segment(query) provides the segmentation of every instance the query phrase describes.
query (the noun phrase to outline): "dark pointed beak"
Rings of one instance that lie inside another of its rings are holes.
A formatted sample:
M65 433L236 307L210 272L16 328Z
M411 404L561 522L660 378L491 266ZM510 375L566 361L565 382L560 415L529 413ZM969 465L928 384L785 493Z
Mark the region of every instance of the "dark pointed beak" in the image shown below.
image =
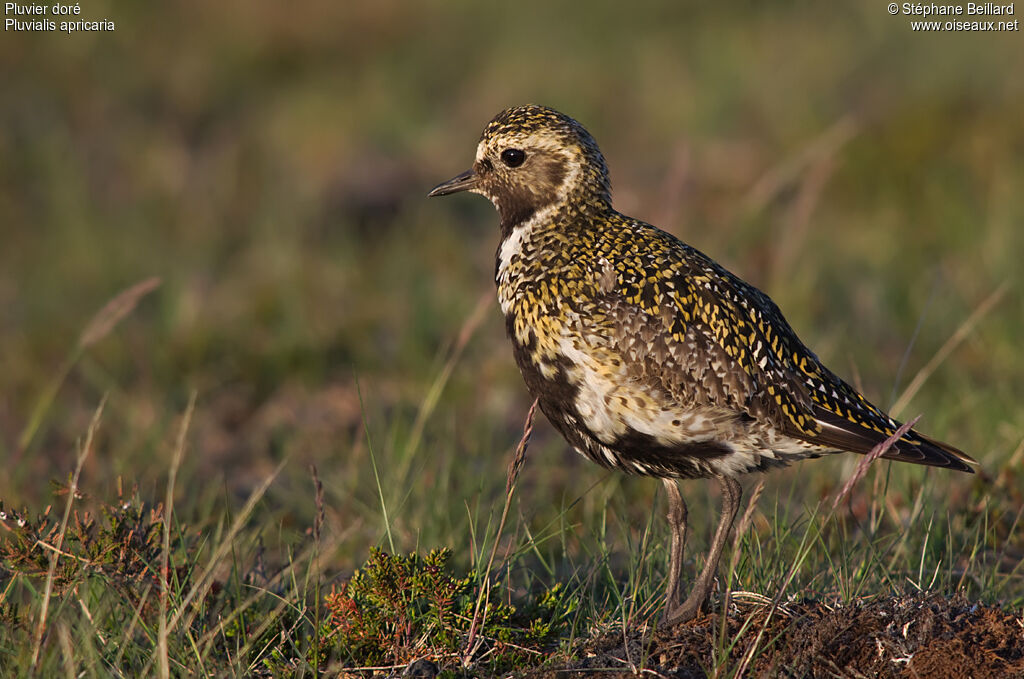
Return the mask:
M435 187L428 193L428 197L442 196L462 191L471 190L477 187L478 177L474 170L470 169Z

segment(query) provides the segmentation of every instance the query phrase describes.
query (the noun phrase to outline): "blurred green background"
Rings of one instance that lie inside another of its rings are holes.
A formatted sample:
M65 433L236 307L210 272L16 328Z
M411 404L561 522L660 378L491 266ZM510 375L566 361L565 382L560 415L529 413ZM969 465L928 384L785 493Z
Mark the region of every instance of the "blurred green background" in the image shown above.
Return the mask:
M236 506L283 458L289 461L264 502L274 531L303 531L313 513L309 463L321 470L338 565L352 567L386 534L380 494L397 548L469 545L468 524L501 503L505 467L529 404L492 298L497 218L485 200L471 196L427 201L428 189L469 166L482 125L505 106L533 102L555 107L579 119L599 141L611 168L617 208L675 233L772 295L806 343L883 407L889 405L986 298L1004 284L1007 291L915 394L901 415L925 414L920 428L975 455L989 478L1020 468L1024 423L1024 275L1024 44L1019 33L918 33L881 3L519 3L361 1L288 3L83 1L81 18L115 20L114 33L4 33L0 40L0 355L0 499L11 506L48 504L50 479L65 479L94 408L110 394L97 445L81 482L89 492L110 496L119 475L149 498L161 499L180 416L193 389L199 398L178 488L178 509L201 519L212 506ZM586 527L611 502L627 526L645 524L657 484L610 475L575 456L545 423L539 425L523 477L519 512L544 524L566 507ZM840 459L808 462L771 476L769 489L810 504L840 484L851 462ZM90 318L116 293L152 275L163 284L110 333L77 358L74 347ZM951 499L975 479L932 472L940 493ZM46 415L26 447L18 445L35 408ZM71 361L70 371L49 406L45 395ZM462 350L456 347L461 330L475 330ZM921 469L893 470L920 479ZM707 494L699 482L683 492Z

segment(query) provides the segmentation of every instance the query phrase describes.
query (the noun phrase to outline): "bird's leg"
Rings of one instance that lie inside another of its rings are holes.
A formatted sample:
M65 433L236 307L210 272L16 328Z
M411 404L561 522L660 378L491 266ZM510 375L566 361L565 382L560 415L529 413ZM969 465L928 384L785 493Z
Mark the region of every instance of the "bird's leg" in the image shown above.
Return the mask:
M704 567L694 584L688 597L681 605L674 605L678 598L669 601L663 619L663 626L669 626L688 621L696 616L708 600L713 584L720 558L740 505L742 489L738 481L733 478L723 476L718 478L723 497L722 515L714 536L712 545Z
M666 611L671 611L678 607L681 599L680 590L680 581L687 526L687 508L678 488L677 480L669 478L662 479L666 489L668 500L668 510L667 517L671 530L671 542L668 581L666 592Z

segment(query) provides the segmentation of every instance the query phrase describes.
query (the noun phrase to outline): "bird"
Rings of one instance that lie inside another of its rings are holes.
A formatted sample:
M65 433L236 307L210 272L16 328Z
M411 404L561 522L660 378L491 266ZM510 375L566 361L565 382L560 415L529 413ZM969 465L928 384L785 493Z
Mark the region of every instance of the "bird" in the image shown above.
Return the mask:
M605 468L661 479L666 490L671 538L662 625L671 626L695 619L708 605L721 555L740 505L742 489L737 477L839 452L867 453L893 436L902 425L826 367L800 340L772 299L698 250L665 231L613 209L608 167L595 140L578 121L551 108L526 104L504 110L484 126L471 168L430 190L430 198L468 191L491 200L500 218L494 277L500 307L524 383L549 421L576 451ZM684 600L681 573L689 514L677 481L714 478L722 493L722 512L704 566ZM883 458L968 472L978 463L959 449L910 429L890 445Z

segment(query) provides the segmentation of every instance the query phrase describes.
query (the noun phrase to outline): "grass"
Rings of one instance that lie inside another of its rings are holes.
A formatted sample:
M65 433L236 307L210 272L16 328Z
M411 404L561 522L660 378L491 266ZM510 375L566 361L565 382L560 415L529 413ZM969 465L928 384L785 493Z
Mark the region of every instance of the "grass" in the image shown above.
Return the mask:
M313 521L304 534L269 556L264 544L268 523L258 513L286 460L256 488L237 514L210 512L208 520L218 525L195 528L182 524L175 510L176 477L186 452L195 401L189 401L179 426L163 506L148 506L136 491L111 501L88 497L79 480L102 424L102 403L87 431L69 484L56 488L65 505L60 519L7 511L1 517L8 532L1 557L7 573L3 613L9 625L5 671L49 674L63 668L74 673L169 676L194 671L211 675L311 676L343 666L390 671L424 655L446 666L487 674L534 666L555 649L561 657L600 630L634 629L655 619L662 597L664 527L651 504L642 523L626 523L620 492L610 493L599 522L588 529L571 517L583 497L562 506L551 524L538 525L536 513L522 511L508 523L532 425L532 408L508 471L502 512L470 508L472 562L468 565L449 549L406 557L373 550L352 579L332 578L321 556L335 551L322 540L328 506L316 468L312 468ZM974 489L980 512L950 513L937 497L932 473L905 489L894 488L890 466L872 466L866 470L871 483L843 487L809 508L777 493L775 507L757 507L763 481L753 492L736 536L725 583L736 600L760 600L773 611L796 599L820 597L839 603L916 591L963 592L979 600L1021 606L1021 568L982 558L987 547L1005 557L1018 548L1020 511L1008 516L1010 487L998 482ZM721 631L707 671L736 677L773 643L771 612L753 628ZM381 465L374 490L382 502L379 517L388 523L386 489L396 467ZM740 662L729 664L744 633L756 630L755 642L743 647ZM647 662L642 655L629 661L639 670ZM892 498L906 498L906 506L893 506Z
M470 625L489 597L534 616L508 624L550 626L534 647L571 656L600 631L637 628L657 615L662 595L665 529L657 483L605 473L574 455L540 417L511 499L501 472L512 458L529 405L491 297L496 217L483 200L425 201L427 188L465 168L482 124L505 105L534 100L564 109L592 129L610 163L618 208L669 229L768 292L817 354L881 405L923 417L920 428L973 454L982 465L975 477L886 463L874 466L834 511L830 503L854 470L854 457L810 461L770 475L732 555L730 588L778 601L777 622L794 598L841 602L926 590L1019 609L1024 605L1021 473L1024 445L1024 300L1018 254L1024 250L1019 77L1024 53L1014 35L914 35L883 8L635 8L626 22L615 3L597 2L582 16L549 5L494 7L460 1L441 7L322 2L305 12L211 4L108 8L119 29L95 39L14 33L0 48L0 210L5 245L0 250L0 494L5 528L0 529L0 672L6 676L182 674L311 676L359 658L345 653L327 597L372 565L376 547L414 571L430 553L448 555L436 583L469 582L471 608L450 627L467 636L444 651L461 668ZM772 622L750 617L756 645L723 621L704 667L734 677L779 635ZM702 482L683 484L695 524L686 572L696 572L718 501ZM469 660L480 673L531 665L533 654L487 640Z

